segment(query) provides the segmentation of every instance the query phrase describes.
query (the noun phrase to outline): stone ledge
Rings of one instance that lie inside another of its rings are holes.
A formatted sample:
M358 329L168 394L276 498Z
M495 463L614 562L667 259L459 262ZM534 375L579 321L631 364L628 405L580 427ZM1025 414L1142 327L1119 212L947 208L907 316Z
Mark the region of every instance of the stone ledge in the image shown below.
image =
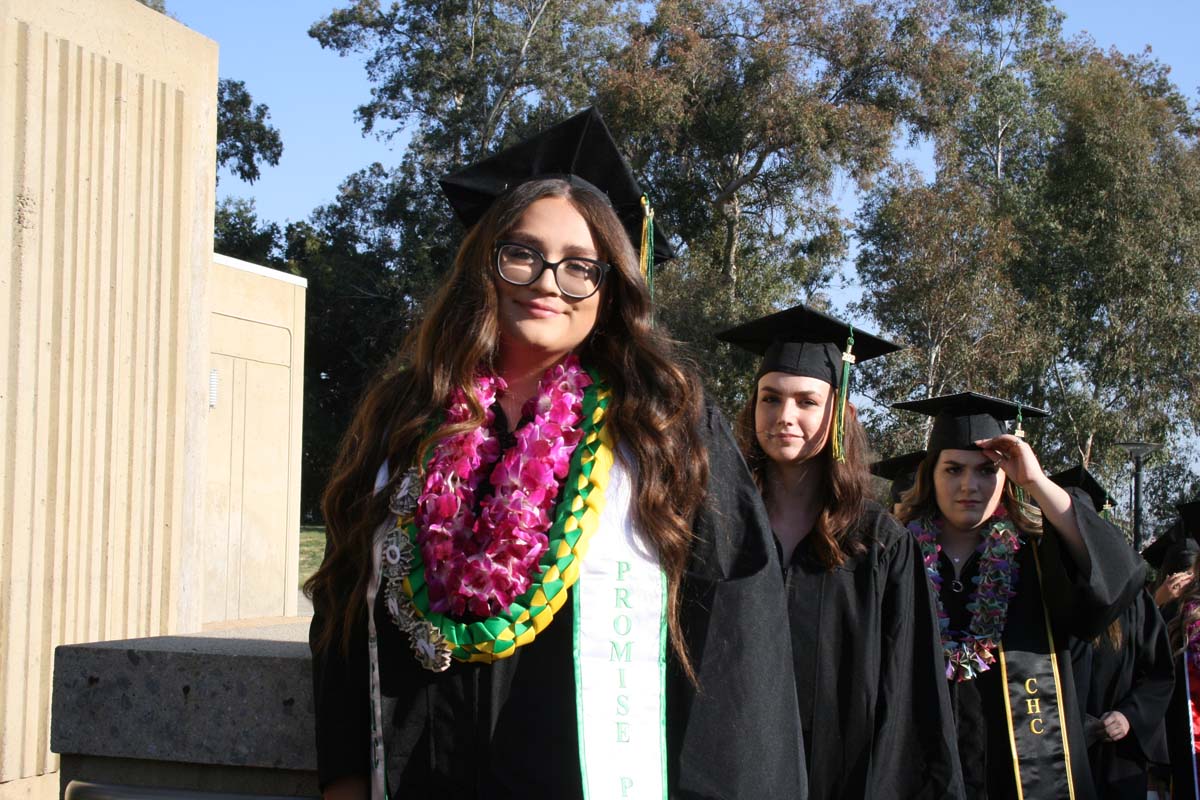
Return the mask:
M160 637L64 646L56 648L52 710L51 749L59 754L311 772L316 767L310 658L307 642L307 618L263 627L209 631L201 635Z
M76 796L93 800L132 800L146 798L183 800L235 800L246 798L257 800L275 800L279 798L319 798L320 794L315 773L245 767L232 767L99 757L64 755L61 762L60 796L67 800Z

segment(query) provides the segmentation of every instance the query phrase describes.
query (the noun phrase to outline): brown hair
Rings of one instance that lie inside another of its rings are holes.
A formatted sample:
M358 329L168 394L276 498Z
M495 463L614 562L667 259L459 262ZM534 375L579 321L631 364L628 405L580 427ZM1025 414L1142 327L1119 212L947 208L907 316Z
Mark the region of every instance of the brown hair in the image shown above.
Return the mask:
M1106 641L1113 652L1119 652L1123 644L1123 634L1120 617L1111 622L1104 632L1098 635L1091 640L1092 646L1097 648L1102 646Z
M808 538L820 562L829 570L843 564L847 556L860 554L866 550L854 527L865 511L865 502L869 492L870 478L867 462L867 439L853 404L848 402L846 407L844 447L845 461L837 462L833 456L833 437L831 431L819 457L825 462L820 474L822 483L818 495L827 499ZM756 432L757 380L756 386L736 419L736 434L739 445L759 489L766 497L766 473L770 460L759 444ZM830 400L835 406L839 402L838 391L830 392Z
M900 508L897 515L902 523L906 524L915 519L935 516L938 512L934 487L933 472L942 451L932 451L921 462L916 473L914 485L900 496ZM1015 527L1027 535L1038 536L1042 533L1042 519L1040 510L1030 503L1021 501L1017 496L1014 483L1006 478L1001 501Z
M438 440L482 424L485 416L469 390L480 365L493 366L498 354L498 303L492 264L494 242L510 231L530 204L547 197L566 198L587 222L601 257L613 266L601 289L601 306L595 327L578 351L585 364L598 370L613 392L605 422L631 454L638 469L634 514L640 531L655 549L667 579L667 618L670 641L686 675L695 680L680 626L680 585L690 550L693 518L704 500L708 476L708 456L696 429L704 402L692 369L683 367L674 355L674 344L652 323L650 298L631 243L609 202L594 191L554 178L522 183L498 200L465 235L448 278L431 303L423 321L408 337L380 378L365 392L342 443L323 500L328 540L326 559L305 585L305 592L327 605L330 621L316 643L319 649L329 646L337 630L346 649L352 626L365 607L373 530L388 517L387 500L408 465L422 463L425 452ZM463 388L472 407L473 418L457 426L443 426L430 433L430 427L455 388ZM387 488L373 493L375 472L385 460L392 469Z

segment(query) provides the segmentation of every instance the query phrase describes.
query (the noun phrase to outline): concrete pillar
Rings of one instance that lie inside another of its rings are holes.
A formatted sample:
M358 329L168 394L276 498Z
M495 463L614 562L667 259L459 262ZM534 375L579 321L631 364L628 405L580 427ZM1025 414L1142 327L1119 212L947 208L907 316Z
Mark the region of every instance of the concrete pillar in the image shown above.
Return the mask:
M23 783L58 768L49 746L52 651L59 644L194 631L201 625L202 581L198 529L203 517L207 343L206 281L212 255L217 44L132 0L0 0L0 797L30 793Z

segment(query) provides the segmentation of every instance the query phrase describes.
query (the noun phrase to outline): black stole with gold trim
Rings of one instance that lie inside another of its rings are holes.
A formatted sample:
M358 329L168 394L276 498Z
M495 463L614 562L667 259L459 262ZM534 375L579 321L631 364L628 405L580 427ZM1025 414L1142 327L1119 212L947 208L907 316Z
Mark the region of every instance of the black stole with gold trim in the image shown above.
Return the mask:
M1068 731L1075 721L1067 719L1077 712L1077 705L1067 693L1074 690L1063 684L1063 671L1071 669L1069 661L1062 663L1058 657L1051 622L1043 604L1041 567L1035 544L1027 541L1022 549L1027 549L1032 557L1024 566L1035 567L1022 573L1021 591L1012 601L1010 612L998 658L1002 681L1006 688L1005 707L1017 796L1023 800L1076 800L1079 780L1088 781L1088 776L1075 774Z

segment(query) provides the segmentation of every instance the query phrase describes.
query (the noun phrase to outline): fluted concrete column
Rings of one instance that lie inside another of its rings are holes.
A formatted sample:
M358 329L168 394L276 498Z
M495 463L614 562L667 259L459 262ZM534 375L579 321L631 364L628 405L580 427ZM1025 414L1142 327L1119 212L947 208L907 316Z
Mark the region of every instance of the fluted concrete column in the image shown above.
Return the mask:
M49 745L52 651L60 644L186 632L200 628L202 604L198 526L203 517L207 342L206 278L212 254L217 45L134 0L0 0L0 797L29 793L16 784L57 769Z

